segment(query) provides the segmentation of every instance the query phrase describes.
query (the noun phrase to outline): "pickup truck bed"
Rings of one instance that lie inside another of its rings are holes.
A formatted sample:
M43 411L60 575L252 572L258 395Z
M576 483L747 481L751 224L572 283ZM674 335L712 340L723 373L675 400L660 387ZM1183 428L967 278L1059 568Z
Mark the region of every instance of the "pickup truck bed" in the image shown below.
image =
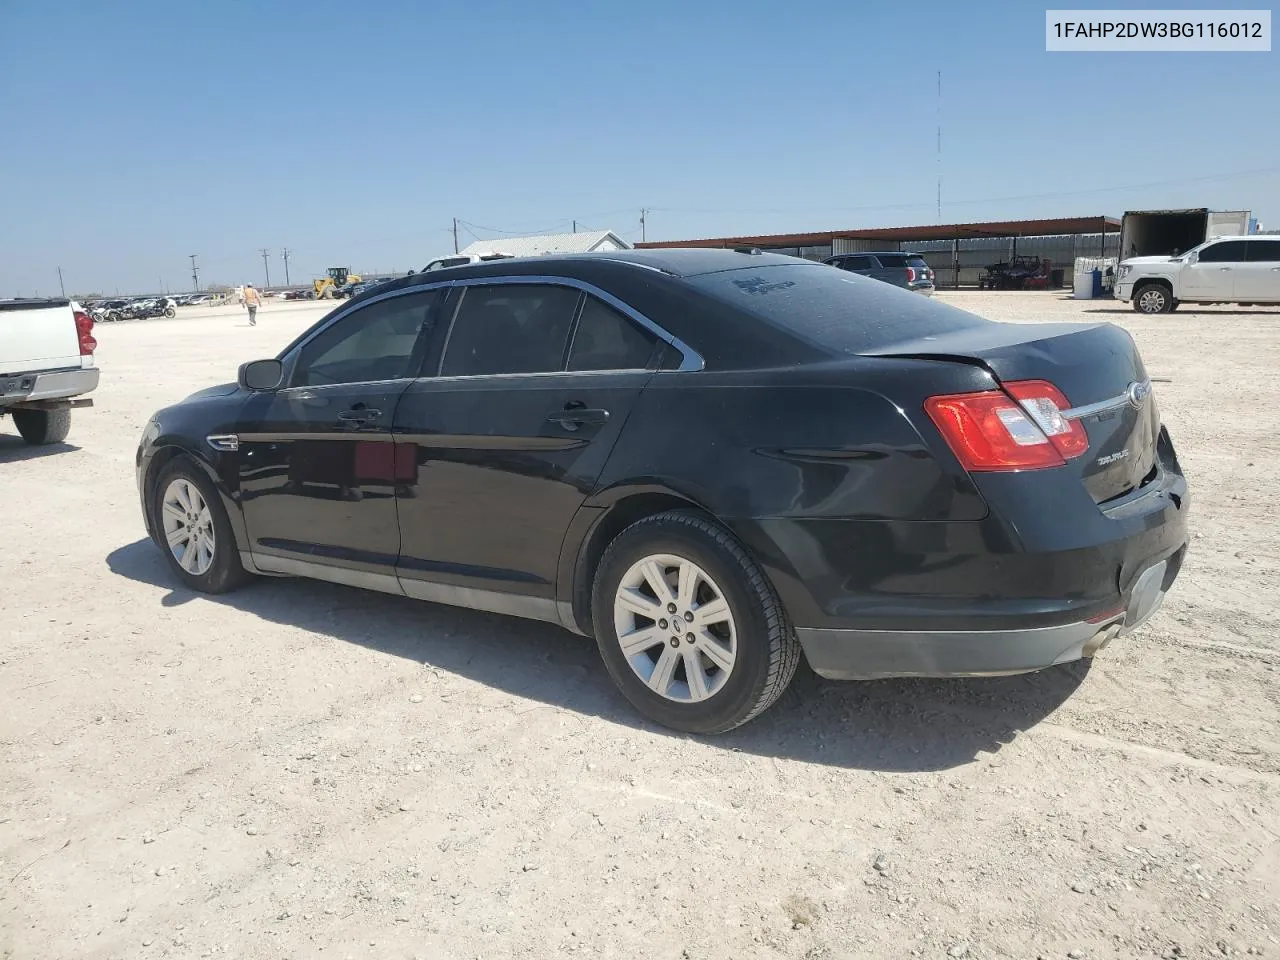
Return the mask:
M92 405L92 400L79 399L96 388L100 376L93 355L97 343L92 334L93 320L74 301L63 299L0 300L0 415L11 414L20 434L30 443L52 443L64 440L69 428L71 407Z

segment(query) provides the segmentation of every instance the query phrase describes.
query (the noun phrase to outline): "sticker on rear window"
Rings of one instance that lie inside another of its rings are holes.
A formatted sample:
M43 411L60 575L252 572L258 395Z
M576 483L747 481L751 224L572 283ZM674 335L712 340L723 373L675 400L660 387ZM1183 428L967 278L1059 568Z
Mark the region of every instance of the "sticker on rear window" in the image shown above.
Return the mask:
M733 280L734 285L748 293L755 294L766 294L777 290L786 289L795 285L795 281L791 280L770 282L760 277L753 277L743 280Z

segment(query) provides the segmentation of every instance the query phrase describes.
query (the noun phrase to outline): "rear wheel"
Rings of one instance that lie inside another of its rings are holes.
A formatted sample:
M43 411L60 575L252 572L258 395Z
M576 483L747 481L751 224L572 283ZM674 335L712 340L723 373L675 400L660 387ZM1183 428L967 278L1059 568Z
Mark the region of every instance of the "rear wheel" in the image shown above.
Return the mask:
M165 467L154 488L153 518L156 534L172 570L191 589L213 594L227 592L239 586L247 577L239 558L237 545L221 500L199 467L188 460L179 458Z
M45 445L63 442L69 433L71 412L68 407L54 410L40 410L20 409L11 411L15 426L24 440L31 445Z
M1134 293L1132 299L1133 307L1136 311L1147 314L1155 314L1172 312L1176 304L1169 289L1161 283L1141 285Z
M597 571L593 592L593 623L599 649L610 675L623 694L641 713L664 726L695 733L722 733L748 722L772 705L786 689L799 662L800 647L783 608L765 575L728 531L696 513L672 511L644 519L625 529L608 547Z
M176 317L176 311L171 307L164 309L164 316L171 319Z

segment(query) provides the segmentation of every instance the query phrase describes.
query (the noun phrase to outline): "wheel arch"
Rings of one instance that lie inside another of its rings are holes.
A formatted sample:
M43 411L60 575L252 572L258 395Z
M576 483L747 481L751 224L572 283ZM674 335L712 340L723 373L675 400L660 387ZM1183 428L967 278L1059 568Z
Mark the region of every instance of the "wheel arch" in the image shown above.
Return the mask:
M557 592L562 602L562 620L567 628L586 636L592 636L591 595L595 569L608 544L627 527L643 518L676 509L695 511L717 522L721 522L714 512L690 496L662 485L642 484L617 486L596 494L580 507L569 527L561 553L558 576L560 587Z
M178 459L185 459L198 466L217 492L237 542L237 550L242 553L248 551L248 541L239 504L229 492L214 465L186 444L177 442L164 443L161 439L149 459L141 483L144 517L148 533L154 541L158 535L154 508L158 481L165 468Z

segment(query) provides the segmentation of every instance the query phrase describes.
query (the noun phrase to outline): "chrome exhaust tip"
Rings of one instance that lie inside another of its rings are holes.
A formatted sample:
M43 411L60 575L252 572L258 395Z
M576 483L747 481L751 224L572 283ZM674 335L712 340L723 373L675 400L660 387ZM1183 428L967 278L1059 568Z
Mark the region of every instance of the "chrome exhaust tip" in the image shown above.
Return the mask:
M1114 623L1098 631L1083 645L1082 656L1087 657L1093 657L1107 646L1119 633L1122 627L1123 623Z

